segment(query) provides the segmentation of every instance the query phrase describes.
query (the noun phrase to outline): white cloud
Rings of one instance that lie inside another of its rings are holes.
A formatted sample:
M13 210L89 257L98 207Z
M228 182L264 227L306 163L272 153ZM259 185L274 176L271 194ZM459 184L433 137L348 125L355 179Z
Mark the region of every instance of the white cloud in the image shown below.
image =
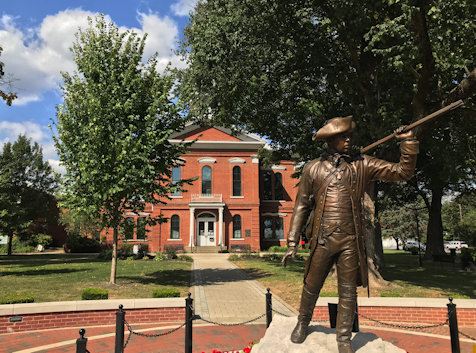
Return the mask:
M41 126L33 122L22 122L20 123L16 122L0 121L0 149L3 149L3 145L8 142L14 143L20 134L27 135L25 136L33 141L31 142L36 142L43 148L43 159L48 160L53 168L57 171L64 173L65 171L64 167L60 166L58 158L52 138L51 130L45 126Z
M2 57L7 73L20 80L14 83L18 89L19 98L13 101L13 105L22 105L41 100L44 92L58 89L62 80L61 71L73 72L76 67L69 49L75 40L74 35L80 27L84 29L88 27L87 17L93 17L97 14L80 9L69 9L54 15L45 17L39 27L22 29L16 23L14 18L8 15L0 16L0 42L3 48ZM159 53L159 73L170 60L175 67L181 67L185 65L170 51L176 48L176 38L178 34L178 26L174 21L167 17L162 18L153 13L139 13L137 20L142 28L134 30L141 36L148 33L144 56L145 60L155 52ZM107 15L106 17L107 22L111 20ZM123 26L121 30L127 30Z
M190 11L192 11L195 7L198 1L199 0L179 0L179 1L171 5L170 8L175 15L180 16L188 16Z

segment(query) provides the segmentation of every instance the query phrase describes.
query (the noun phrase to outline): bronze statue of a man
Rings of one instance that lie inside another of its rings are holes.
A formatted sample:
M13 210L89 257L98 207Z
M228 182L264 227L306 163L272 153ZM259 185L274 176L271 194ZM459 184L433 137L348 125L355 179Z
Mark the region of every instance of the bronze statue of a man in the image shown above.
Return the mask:
M416 163L416 157L419 151L419 141L415 139L412 131L401 133L403 128L398 129L395 133L397 140L401 141L401 155L399 163L393 163L365 155L350 155L351 147L351 134L356 128L351 116L331 119L313 136L313 140L327 141L327 149L320 157L306 164L301 177L296 201L287 238L288 249L283 258L284 267L288 259L294 257L301 233L306 222L306 234L311 236L310 255L306 263L298 322L290 339L295 343L302 343L306 336L306 331L312 317L316 301L325 280L332 266L336 264L337 269L339 301L336 328L336 337L339 353L349 353L354 351L351 345L352 329L356 309L357 293L356 286L368 287L368 271L364 238L365 232L362 216L362 201L367 185L373 180L394 181L405 181L411 179Z

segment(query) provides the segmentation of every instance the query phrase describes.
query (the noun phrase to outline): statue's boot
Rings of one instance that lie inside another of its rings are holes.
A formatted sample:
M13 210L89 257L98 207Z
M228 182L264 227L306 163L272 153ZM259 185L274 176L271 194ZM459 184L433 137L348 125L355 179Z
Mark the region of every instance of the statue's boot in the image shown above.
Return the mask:
M300 344L305 340L306 336L306 331L312 318L316 302L320 293L316 294L309 291L306 285L304 284L301 298L301 302L299 311L298 322L292 333L291 338L291 342Z
M336 330L336 337L338 348L338 353L355 353L354 349L353 349L351 344L352 334L352 330L355 316L356 308L356 297L350 293L350 297L345 295L339 298L338 311L337 315Z

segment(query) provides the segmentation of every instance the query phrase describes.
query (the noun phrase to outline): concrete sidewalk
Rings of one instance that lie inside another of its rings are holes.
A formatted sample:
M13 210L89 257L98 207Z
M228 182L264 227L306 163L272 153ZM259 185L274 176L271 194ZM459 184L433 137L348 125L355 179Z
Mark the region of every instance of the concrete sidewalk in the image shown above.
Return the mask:
M251 278L244 272L227 259L230 254L191 254L194 259L192 278L192 295L194 302L195 314L199 315L206 320L218 323L240 323L251 320L264 314L266 308L265 295L267 290ZM293 309L273 294L272 301L272 309L289 316L297 315ZM263 317L252 323L265 323L267 318Z

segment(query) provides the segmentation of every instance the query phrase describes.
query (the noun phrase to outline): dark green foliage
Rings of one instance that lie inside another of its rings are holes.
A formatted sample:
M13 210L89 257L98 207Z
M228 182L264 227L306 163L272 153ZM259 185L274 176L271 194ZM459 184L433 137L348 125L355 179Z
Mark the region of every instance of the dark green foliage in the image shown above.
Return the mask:
M93 238L89 238L84 236L70 235L67 239L66 244L66 248L72 253L90 253L99 252L100 248L99 240Z
M161 289L157 289L153 291L153 298L163 298L180 297L180 290L176 288L165 288Z
M112 260L112 249L108 249L110 250L104 250L99 253L98 258L98 259L103 260Z
M26 303L33 303L35 298L35 294L30 292L24 292L20 293L7 293L0 297L0 304L7 304Z
M419 254L419 250L418 247L412 247L409 249L412 255L417 255Z
M82 290L81 297L82 300L99 300L108 299L108 290L100 288L97 288L92 287L88 288L85 288Z

